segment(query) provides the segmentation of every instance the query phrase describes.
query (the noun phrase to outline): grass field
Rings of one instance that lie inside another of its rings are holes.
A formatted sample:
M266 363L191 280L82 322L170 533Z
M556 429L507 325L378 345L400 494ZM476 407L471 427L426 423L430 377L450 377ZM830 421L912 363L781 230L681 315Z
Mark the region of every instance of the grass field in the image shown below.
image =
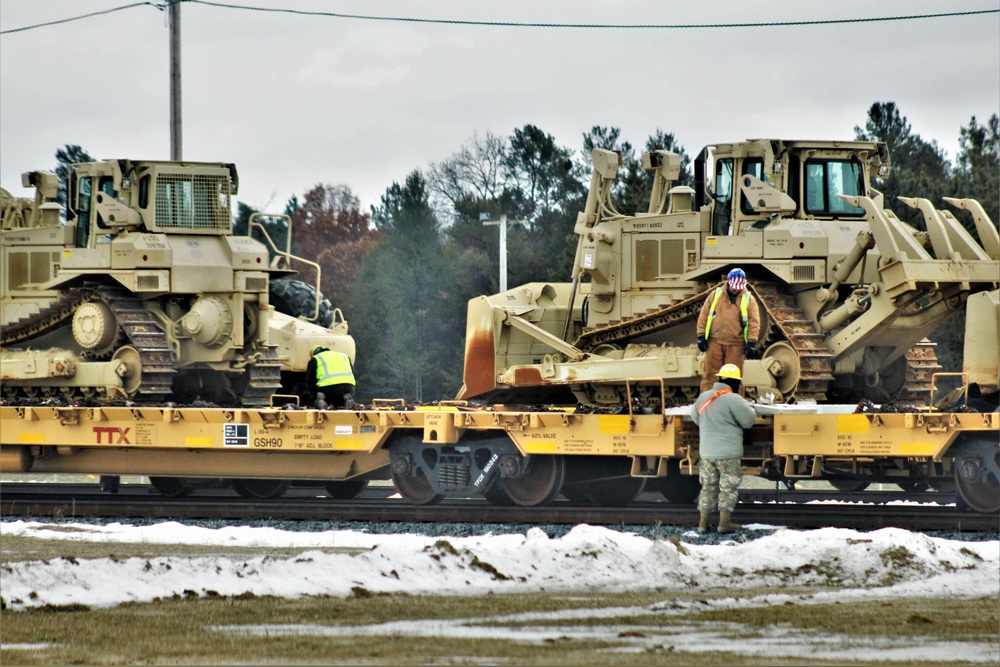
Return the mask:
M38 609L26 612L2 612L0 663L8 665L91 664L450 664L595 665L867 664L876 661L901 664L975 663L1000 652L997 633L1000 614L996 599L951 600L902 599L836 604L810 604L811 590L791 591L799 602L760 607L756 597L770 591L743 591L739 600L715 605L724 594L657 592L581 595L539 593L466 597L374 595L358 587L352 597L285 600L270 598L182 598L96 610L78 607Z

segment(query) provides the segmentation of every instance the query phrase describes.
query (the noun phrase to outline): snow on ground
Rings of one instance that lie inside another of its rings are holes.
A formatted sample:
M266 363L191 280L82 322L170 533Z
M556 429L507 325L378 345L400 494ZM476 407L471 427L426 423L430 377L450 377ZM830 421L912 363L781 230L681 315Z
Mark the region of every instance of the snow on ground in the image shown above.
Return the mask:
M963 597L1000 596L1000 541L958 542L893 528L869 532L830 528L810 531L780 530L753 541L705 545L658 540L581 524L555 540L536 527L523 534L492 535L462 538L372 534L351 531L295 532L256 527L203 528L167 522L149 526L66 524L14 521L0 523L0 537L16 536L69 541L217 546L223 555L189 557L169 556L12 562L0 567L0 594L10 610L69 604L104 607L187 594L234 596L244 594L292 598L304 596L348 596L358 587L374 593L481 595L488 592L666 590L700 590L824 586L832 590L811 596L813 602L900 597ZM777 593L745 604L783 603ZM295 555L268 555L268 549L302 549ZM260 554L225 553L227 547L251 548ZM732 599L714 604L740 605L745 603Z

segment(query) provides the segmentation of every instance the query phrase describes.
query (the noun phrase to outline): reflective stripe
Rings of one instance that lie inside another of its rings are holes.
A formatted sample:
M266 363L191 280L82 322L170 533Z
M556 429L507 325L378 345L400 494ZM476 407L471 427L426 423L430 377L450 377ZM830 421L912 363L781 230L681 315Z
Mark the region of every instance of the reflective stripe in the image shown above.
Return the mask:
M729 388L718 391L710 397L699 407L697 411L699 415L703 414L707 409L710 404L717 398L725 394L732 393L732 390Z
M743 291L740 305L740 320L743 331L745 343L749 341L748 334L749 321L748 312L749 300L750 296L748 292ZM724 288L718 286L710 307L710 311L706 320L706 324L704 336L707 341L709 338L712 322L716 314L716 307L721 296Z
M315 356L317 361L316 376L316 387L322 387L337 384L347 383L352 385L356 384L349 357L344 353L327 350Z

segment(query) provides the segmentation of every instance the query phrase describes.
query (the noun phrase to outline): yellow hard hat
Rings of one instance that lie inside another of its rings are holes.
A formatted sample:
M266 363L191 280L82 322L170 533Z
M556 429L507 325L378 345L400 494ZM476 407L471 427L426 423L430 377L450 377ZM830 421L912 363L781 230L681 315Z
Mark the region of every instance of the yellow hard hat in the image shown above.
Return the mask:
M315 356L316 352L325 348L321 345L315 345L311 348L310 352L310 356Z
M734 364L724 364L718 372L718 377L741 380L741 373L739 367Z

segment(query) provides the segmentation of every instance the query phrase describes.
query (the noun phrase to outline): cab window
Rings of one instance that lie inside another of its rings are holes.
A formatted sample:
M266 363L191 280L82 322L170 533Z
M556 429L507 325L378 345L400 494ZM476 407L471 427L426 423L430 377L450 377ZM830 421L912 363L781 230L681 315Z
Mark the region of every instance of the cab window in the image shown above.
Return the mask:
M139 208L146 209L149 205L149 190L151 178L148 174L140 178L139 187Z
M712 221L712 234L717 235L727 235L729 232L733 191L733 173L734 167L732 158L726 158L716 161L716 167L714 193L715 202Z
M118 193L114 189L113 177L109 176L101 176L98 181L98 191L112 198L117 198ZM106 230L108 227L101 219L98 215L96 219L99 227Z
M763 158L751 158L743 161L742 170L742 175L751 175L759 179L763 179ZM745 214L752 214L755 212L751 202L741 193L741 211Z
M92 189L92 177L84 177L79 179L76 194L75 210L77 214L75 241L77 247L83 248L88 246Z
M113 179L111 176L102 176L99 180L99 191L112 197L117 198L118 193L114 190Z
M805 164L805 209L808 214L839 217L844 216L864 216L864 209L854 206L841 199L837 195L857 196L865 193L862 166L857 160L807 160Z

